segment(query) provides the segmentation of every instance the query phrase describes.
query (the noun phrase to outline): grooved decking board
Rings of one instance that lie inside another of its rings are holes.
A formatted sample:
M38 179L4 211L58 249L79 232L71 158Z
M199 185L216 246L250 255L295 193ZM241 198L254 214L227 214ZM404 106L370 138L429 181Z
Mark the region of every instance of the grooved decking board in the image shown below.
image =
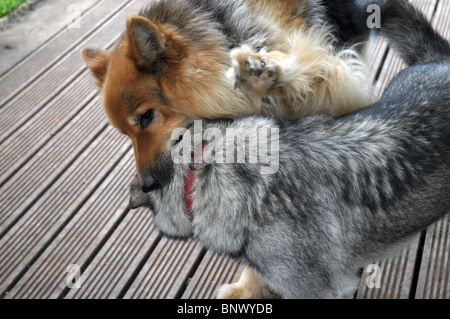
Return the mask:
M49 247L45 250L21 279L8 294L7 298L58 298L67 287L66 283L68 275L67 269L69 265L78 265L82 267L87 264L90 256L100 244L103 239L121 217L128 212L127 201L129 194L129 188L127 183L123 183L124 178L132 175L134 169L133 154L131 149L120 161L104 182L99 186L93 194L52 242ZM135 223L139 228L141 223Z
M6 234L0 241L0 295L4 294L8 287L25 271L32 265L34 259L40 255L41 251L47 247L78 210L83 203L98 186L104 178L120 159L130 148L125 138L114 129L108 127L100 135L78 158L46 191L25 213L22 217Z
M128 212L126 217L121 222L105 244L83 272L82 277L82 283L80 289L71 289L64 298L69 299L85 299L94 298L113 299L121 297L129 282L133 277L136 271L140 270L141 264L145 262L148 254L153 250L155 245L159 242L160 238L159 232L154 227L152 214L147 210L141 209Z
M419 244L420 235L416 235L407 248L403 249L402 253L398 256L398 253L396 256L374 264L380 265L381 271L381 278L380 287L372 287L368 285L368 278L375 274L373 271L369 273L367 267L364 271L356 297L358 299L409 299L413 280L415 263Z
M376 83L377 77L383 65L384 59L389 49L387 43L385 39L378 36L373 40L371 39L368 46L366 56L368 63L370 74L370 78L372 81L372 83Z
M0 90L3 94L0 95L0 108L7 101L16 95L45 72L48 68L52 66L81 42L120 10L125 5L127 1L115 0L102 0L91 8L80 18L79 28L71 28L67 27L51 39L9 70L3 75L0 84Z
M446 217L429 228L427 231L423 252L422 259L416 293L416 299L450 299L450 219L448 215Z
M224 256L220 256L209 251L208 251L199 266L194 276L190 280L187 288L181 298L184 299L212 299L216 298L218 290L223 284L233 283L239 281L240 276L244 267L231 259L230 257Z
M104 48L113 45L120 35L125 29L125 22L127 17L137 12L142 6L142 1L136 1L131 2L113 18L107 21L93 34L74 48L41 76L38 81L34 81L25 89L2 107L2 115L0 119L0 141L2 142L21 127L25 123L33 120L45 111L51 113L51 110L46 110L45 106L49 103L59 94L72 94L76 92L82 99L86 93L85 90L81 90L72 83L75 79L81 83L87 82L92 83L92 77L87 70L82 60L80 51L83 47ZM67 108L76 106L77 104L63 105ZM55 118L56 122L61 119ZM92 85L92 90L96 87Z
M98 92L92 89L93 81L88 81L80 82L77 78L68 89L66 94L58 95L54 100L47 104L43 110L34 118L21 125L7 140L2 143L2 155L3 159L0 163L0 185L6 182L11 176L15 172L28 162L30 158L52 139L59 130L64 128L73 117L89 103ZM101 109L100 102L97 102L96 108ZM72 135L76 135L72 132L68 130L67 134ZM85 92L82 96L79 92ZM71 109L67 109L69 105Z
M392 79L402 70L406 68L406 64L401 60L396 52L392 50L389 50L384 64L381 70L379 79L375 85L375 95L378 99L382 95L385 89Z
M433 26L442 36L448 40L450 40L450 1L446 0L440 0L437 7L435 16L433 20Z
M18 206L26 207L28 202L34 200L30 193L36 193L36 189L43 189L42 184L49 183L53 179L46 179L46 170L36 166L27 172L28 176L24 176L24 168L31 166L29 162L30 156L39 157L34 153L43 154L41 147L52 141L54 133L62 129L66 136L81 145L88 140L85 134L90 131L94 131L105 125L103 120L104 116L100 104L96 99L96 109L91 116L94 123L89 116L85 119L86 123L94 124L89 127L72 127L70 121L87 103L91 99L97 94L93 79L88 73L79 56L74 62L83 70L80 76L73 80L67 88L48 101L40 101L35 87L28 88L29 96L29 102L16 106L11 106L10 110L14 117L20 117L22 112L28 113L34 106L39 105L43 107L34 117L19 126L7 140L3 142L1 150L2 158L0 165L0 183L2 191L0 195L0 207L3 213L0 217L0 235L16 217L9 220L10 216L23 214L21 209L17 210ZM139 2L135 1L116 17L103 25L89 40L100 45L112 45L122 30L118 27L115 31L109 24L120 25L119 21L123 21L127 16L141 7ZM60 146L61 150L57 151L54 158L39 159L43 166L47 166L53 177L58 168L56 158L63 154L65 155L60 159L64 162L77 154L76 146L64 145L62 140ZM1 120L7 121L3 108ZM52 74L56 69L52 68L45 74ZM32 179L36 181L34 187L30 185ZM36 163L36 158L30 161ZM22 191L17 190L21 185ZM11 178L12 173L17 174ZM28 187L24 184L28 183Z
M20 170L9 180L0 187L0 212L0 235L23 214L27 211L28 207L42 195L54 182L61 174L70 167L72 162L88 147L92 140L105 129L107 122L104 115L104 112L99 105L99 99L94 99L88 106L73 119L73 121L58 134L53 137L49 143L20 168Z
M189 276L196 264L202 257L203 248L198 242L192 240L186 241L177 241L163 238L159 243L138 275L123 298L128 299L171 299L179 296L187 282Z

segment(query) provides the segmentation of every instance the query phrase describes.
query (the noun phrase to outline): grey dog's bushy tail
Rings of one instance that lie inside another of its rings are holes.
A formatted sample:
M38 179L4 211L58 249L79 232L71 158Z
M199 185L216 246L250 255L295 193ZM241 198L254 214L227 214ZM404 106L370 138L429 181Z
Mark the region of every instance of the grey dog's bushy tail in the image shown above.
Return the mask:
M437 63L442 63L450 65L450 46L448 42L435 31L426 17L407 0L356 0L360 6L366 9L369 4L378 4L381 9L381 24L380 35L387 39L391 47L397 51L401 57L409 66L418 64Z

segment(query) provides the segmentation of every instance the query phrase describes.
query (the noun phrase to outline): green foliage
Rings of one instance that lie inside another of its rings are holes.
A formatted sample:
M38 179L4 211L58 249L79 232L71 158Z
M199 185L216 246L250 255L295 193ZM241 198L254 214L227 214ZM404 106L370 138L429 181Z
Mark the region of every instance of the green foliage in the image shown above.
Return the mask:
M0 18L12 12L16 9L22 4L26 2L28 0L0 0Z

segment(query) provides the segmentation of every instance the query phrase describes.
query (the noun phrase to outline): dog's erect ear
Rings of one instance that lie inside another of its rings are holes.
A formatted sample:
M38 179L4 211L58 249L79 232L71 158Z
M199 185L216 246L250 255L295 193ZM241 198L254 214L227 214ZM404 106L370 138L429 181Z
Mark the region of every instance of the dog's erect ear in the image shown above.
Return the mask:
M107 51L102 50L84 49L82 51L82 56L86 64L98 82L97 83L100 88L102 88L104 84L109 62L111 54Z
M158 71L159 62L166 49L166 40L164 34L160 31L158 27L149 20L144 17L138 16L134 16L127 19L127 30L129 41L130 41L131 57L135 62L138 69L145 71Z

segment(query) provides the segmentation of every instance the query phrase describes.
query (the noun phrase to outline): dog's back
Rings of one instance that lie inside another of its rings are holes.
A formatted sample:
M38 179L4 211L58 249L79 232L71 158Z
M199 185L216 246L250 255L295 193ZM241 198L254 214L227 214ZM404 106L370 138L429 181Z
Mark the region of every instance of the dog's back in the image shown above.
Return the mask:
M386 134L377 142L385 144L386 152L392 147L389 157L383 158L374 157L372 166L385 167L385 169L376 170L371 178L379 183L372 191L373 198L366 198L366 203L376 203L375 197L385 213L374 217L374 222L378 221L389 230L379 239L388 241L396 237L400 238L421 230L450 211L450 66L432 63L407 68L394 78L378 102L356 114L349 116L349 121L358 121L359 117L369 122L379 122L381 132L386 128ZM363 180L359 182L363 188L370 189L369 182ZM376 227L374 231L379 231L382 227Z
M272 118L252 117L231 122L223 121L211 121L205 129L220 128L223 137L208 145L205 153L211 154L210 147L216 150L217 145L223 146L226 154L226 130L231 129L279 129L279 170L267 176L260 172L265 163L227 164L223 163L197 164L196 190L192 198L194 205L192 224L185 225L185 217L181 214L169 224L162 217L171 215L174 209L161 201L162 196L176 187L176 181L167 189L158 190L148 196L155 202L157 226L168 231L175 221L177 234L189 235L191 231L208 248L240 258L255 269L274 291L288 298L320 298L341 297L353 292L358 281L357 270L381 258L450 211L450 67L442 64L427 64L409 68L398 75L378 102L354 114L339 118L323 115L295 120L279 120ZM237 136L236 145L246 145L246 136ZM244 158L256 158L249 146ZM183 168L178 166L176 176L183 176ZM185 204L181 204L176 211L182 211Z
M450 89L450 67L445 65L428 64L411 67L397 76L379 101L368 108L339 119L323 115L301 120L272 122L268 119L255 118L253 123L248 122L244 125L263 126L278 125L280 132L280 148L279 171L272 176L253 177L248 183L255 189L261 189L265 185L273 185L260 197L255 192L246 190L247 186L237 182L243 176L237 176L233 187L245 198L252 198L240 208L244 213L247 206L254 208L248 214L254 217L250 226L244 222L232 224L235 232L245 234L249 228L249 240L243 250L250 263L265 278L269 278L269 285L285 297L342 297L357 281L356 270L390 254L393 248L406 242L414 235L450 212ZM255 170L249 169L245 176L255 176ZM205 212L209 217L213 214L227 214L223 212ZM270 247L283 247L282 254ZM221 200L227 202L227 194L223 192ZM211 238L222 238L217 234L210 233ZM216 209L218 204L208 203Z

